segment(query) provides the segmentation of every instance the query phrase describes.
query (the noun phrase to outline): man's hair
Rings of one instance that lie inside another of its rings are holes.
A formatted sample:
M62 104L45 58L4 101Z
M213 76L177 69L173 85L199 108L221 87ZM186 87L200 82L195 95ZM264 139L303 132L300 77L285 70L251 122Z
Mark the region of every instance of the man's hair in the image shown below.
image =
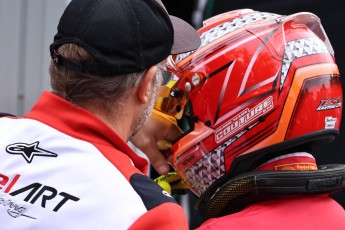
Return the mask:
M98 76L76 72L58 65L51 59L49 70L51 77L51 85L53 93L54 93L79 106L87 105L89 103L96 103L101 107L106 108L115 104L120 104L122 99L128 96L128 94L132 88L138 86L145 71L139 73L135 73L113 76ZM84 48L72 43L67 43L58 48L58 52L64 57L70 61L77 63L83 61L92 61L92 56Z

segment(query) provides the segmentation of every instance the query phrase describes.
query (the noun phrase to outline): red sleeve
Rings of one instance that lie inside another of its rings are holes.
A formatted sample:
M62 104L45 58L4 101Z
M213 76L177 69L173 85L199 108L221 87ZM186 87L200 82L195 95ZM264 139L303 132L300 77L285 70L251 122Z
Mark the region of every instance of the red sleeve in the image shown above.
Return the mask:
M135 222L133 224L129 229L131 230L140 229L140 230L145 229L155 230L155 229L159 230L163 229L176 230L189 230L187 219L183 209L180 205L173 203L165 203L149 211L143 215Z
M109 147L95 144L95 145L110 162L125 176L128 181L129 181L131 176L136 173L142 174L146 175L148 167L148 164L146 159L142 158L142 164L146 166L144 168L143 166L143 171L142 171L134 166L129 156L122 152L114 148ZM138 159L142 157L137 156Z

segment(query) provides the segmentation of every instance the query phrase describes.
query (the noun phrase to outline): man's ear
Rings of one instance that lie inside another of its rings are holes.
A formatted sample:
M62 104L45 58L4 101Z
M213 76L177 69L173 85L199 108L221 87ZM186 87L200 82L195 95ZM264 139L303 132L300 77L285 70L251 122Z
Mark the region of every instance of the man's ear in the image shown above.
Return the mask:
M142 78L142 80L139 85L137 91L137 97L140 103L145 104L149 102L151 94L153 84L151 84L152 81L155 76L156 72L156 68L157 67L153 66L147 70Z

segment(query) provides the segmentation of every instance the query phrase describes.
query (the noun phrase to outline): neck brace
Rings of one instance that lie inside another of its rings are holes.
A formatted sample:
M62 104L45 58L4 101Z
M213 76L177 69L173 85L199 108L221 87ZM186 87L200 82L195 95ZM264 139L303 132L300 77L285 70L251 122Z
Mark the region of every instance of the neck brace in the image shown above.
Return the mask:
M265 200L288 195L309 195L329 193L339 191L345 187L345 165L335 164L330 165L321 165L318 170L308 171L255 171L241 174L229 180L212 192L206 191L197 201L195 207L196 209L204 212L204 220L225 215L239 211L251 204L258 201Z

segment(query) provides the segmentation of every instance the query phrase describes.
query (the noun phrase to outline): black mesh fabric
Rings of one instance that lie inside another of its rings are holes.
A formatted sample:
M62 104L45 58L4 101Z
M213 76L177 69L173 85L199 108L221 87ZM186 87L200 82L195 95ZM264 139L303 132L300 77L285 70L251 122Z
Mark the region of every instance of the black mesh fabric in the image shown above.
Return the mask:
M205 217L206 220L210 218L217 217L221 215L221 213L223 213L225 208L226 208L228 203L229 203L240 196L244 196L243 195L256 193L257 189L255 182L254 177L250 177L235 181L233 183L229 183L221 190L217 194L217 196L214 196L209 203L206 210Z
M94 64L82 63L78 65L69 64L67 60L63 60L57 63L64 65L68 68L97 75L111 75L135 72L139 72L154 65L163 60L169 55L172 47L174 38L172 25L167 12L153 0L72 0L61 17L58 27L58 32L54 38L54 42L51 46L51 54L54 59L54 52L63 44L72 42L83 47L91 53L95 58ZM60 55L58 58L63 59Z

